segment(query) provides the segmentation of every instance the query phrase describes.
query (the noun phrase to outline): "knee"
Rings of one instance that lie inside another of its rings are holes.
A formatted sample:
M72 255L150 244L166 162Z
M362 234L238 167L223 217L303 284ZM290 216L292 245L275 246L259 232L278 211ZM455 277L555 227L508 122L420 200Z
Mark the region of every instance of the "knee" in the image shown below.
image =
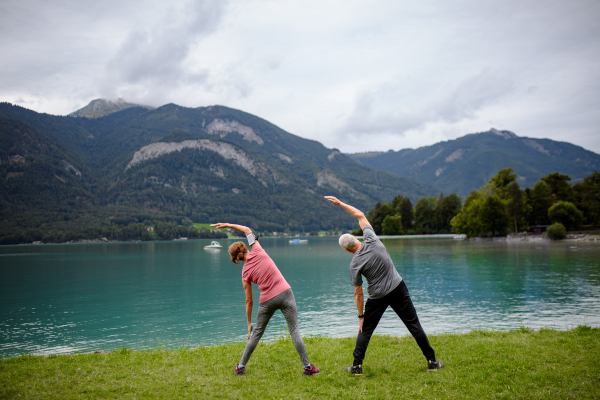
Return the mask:
M359 333L358 337L364 340L369 340L372 335L374 331L375 330L366 330L362 329L364 330L360 333Z

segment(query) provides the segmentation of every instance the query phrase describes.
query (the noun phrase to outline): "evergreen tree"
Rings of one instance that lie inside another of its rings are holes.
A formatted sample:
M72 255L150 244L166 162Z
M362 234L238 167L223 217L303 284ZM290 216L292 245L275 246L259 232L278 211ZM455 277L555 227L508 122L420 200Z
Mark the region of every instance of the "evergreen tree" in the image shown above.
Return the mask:
M486 197L481 206L480 213L481 225L484 231L489 232L494 236L506 233L508 218L505 203L495 194Z
M576 201L577 208L583 212L584 220L584 224L596 226L600 226L600 171L595 171L594 173L587 177L581 182L573 185L573 190Z
M413 225L414 217L413 206L409 198L405 197L400 204L398 209L398 213L401 217L402 224L404 233L412 229Z
M451 221L461 210L461 201L460 197L455 194L451 194L443 199L442 203L438 212L440 220L440 224L439 233L446 233L451 231Z
M548 210L553 203L552 192L550 187L545 181L538 181L530 192L529 198L527 200L531 206L528 221L529 225L549 225L550 221L548 217Z
M541 181L545 182L550 188L551 193L553 201L553 203L557 201L565 201L574 202L575 200L573 191L571 186L569 182L571 179L569 176L561 174L557 172L548 175L542 178Z
M518 227L525 225L524 218L524 207L525 209L523 192L521 191L519 186L517 182L513 181L508 188L508 211L513 221L514 228L515 234L518 233Z
M418 200L415 206L415 221L416 229L418 233L430 233L434 232L435 228L435 211L436 197L429 197Z

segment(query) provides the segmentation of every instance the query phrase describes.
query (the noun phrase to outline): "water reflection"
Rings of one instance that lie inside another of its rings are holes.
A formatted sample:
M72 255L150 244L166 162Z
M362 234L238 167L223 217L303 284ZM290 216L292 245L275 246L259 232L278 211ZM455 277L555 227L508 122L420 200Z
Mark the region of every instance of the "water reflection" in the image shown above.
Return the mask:
M23 353L46 354L109 350L124 346L141 349L162 344L169 346L195 346L245 340L245 320L244 293L241 282L241 265L232 264L226 250L203 250L210 241L200 241L70 245L10 246L0 248L0 356L5 357ZM461 332L476 329L512 329L522 325L537 328L546 326L564 329L581 324L600 326L600 247L594 243L459 242L448 240L385 240L386 245L399 272L406 282L426 332ZM318 238L300 246L291 245L287 239L265 239L260 241L292 287L298 304L301 331L307 335L354 336L358 327L348 268L351 256L340 249L335 238ZM388 309L375 333L401 335L408 333L392 311ZM276 313L264 338L270 340L283 333L286 321ZM255 305L259 294L255 289ZM224 248L232 242L225 240Z

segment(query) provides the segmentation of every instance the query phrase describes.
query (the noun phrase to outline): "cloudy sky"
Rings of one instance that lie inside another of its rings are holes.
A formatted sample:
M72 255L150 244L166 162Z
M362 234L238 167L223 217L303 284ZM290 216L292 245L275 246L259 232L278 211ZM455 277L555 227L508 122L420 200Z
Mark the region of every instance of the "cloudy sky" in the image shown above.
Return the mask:
M402 1L304 0L300 1L218 0L173 1L87 0L1 0L0 7L0 99L41 112L66 115L96 98L116 98L156 106L171 103L193 107L221 104L258 115L299 136L313 139L346 152L414 148L493 128L510 130L521 136L568 141L600 153L600 2L596 0L506 0Z

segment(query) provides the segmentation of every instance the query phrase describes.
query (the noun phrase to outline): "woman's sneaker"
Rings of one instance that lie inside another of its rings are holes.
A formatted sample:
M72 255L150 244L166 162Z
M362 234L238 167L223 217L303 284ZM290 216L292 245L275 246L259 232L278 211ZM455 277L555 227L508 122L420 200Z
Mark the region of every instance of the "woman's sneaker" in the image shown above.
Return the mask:
M439 361L433 360L428 360L428 371L436 371L442 368L443 368L443 364Z
M363 373L362 369L362 365L352 365L352 366L345 368L346 372L349 372L355 375L362 375Z
M312 364L311 363L309 367L305 367L304 370L303 375L308 376L319 373L320 371L319 369Z
M239 367L239 364L237 364L235 370L235 374L239 376L243 376L245 372L245 367Z

